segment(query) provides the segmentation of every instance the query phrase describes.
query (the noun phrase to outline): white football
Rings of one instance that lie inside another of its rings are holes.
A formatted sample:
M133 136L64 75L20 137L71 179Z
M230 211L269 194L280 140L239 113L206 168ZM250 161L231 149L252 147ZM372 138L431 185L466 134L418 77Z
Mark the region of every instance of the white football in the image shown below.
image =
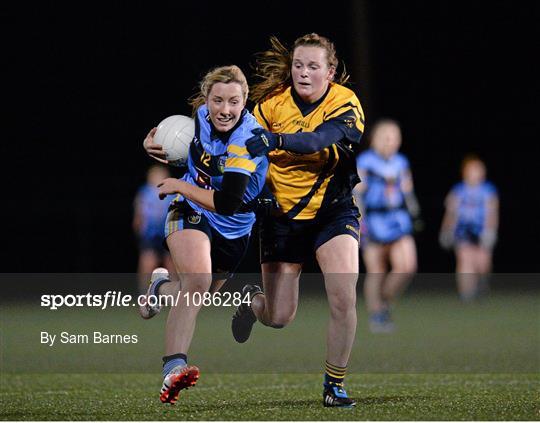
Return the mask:
M186 164L188 158L190 145L195 133L195 121L190 117L182 115L174 115L166 118L159 123L154 138L154 142L162 146L163 150L166 154L166 158L171 164L178 165Z

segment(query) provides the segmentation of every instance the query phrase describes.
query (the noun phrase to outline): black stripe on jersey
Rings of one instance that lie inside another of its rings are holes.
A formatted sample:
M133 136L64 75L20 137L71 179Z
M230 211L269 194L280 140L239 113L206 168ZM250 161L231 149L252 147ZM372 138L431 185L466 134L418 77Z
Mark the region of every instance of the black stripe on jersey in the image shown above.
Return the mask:
M385 184L390 182L383 176L374 172L372 169L368 169L366 173L366 176L369 178L367 179L372 178L381 182L385 183Z
M333 170L333 177L329 182L324 195L324 198L317 214L325 212L334 205L350 198L353 187L360 182L356 168L356 157L355 148L351 149L346 145L341 142L335 144L338 149L339 155L339 160L336 166Z
M330 117L336 113L341 109L347 107L352 107L352 108L357 110L359 117L360 115L360 120L364 125L365 123L363 116L363 115L358 107L351 102L349 102L345 104L340 106L327 114L325 114L324 119L326 120Z
M271 127L268 121L264 115L264 114L261 107L261 103L258 103L257 106L258 110L266 125L269 131L270 129L270 132L272 128Z
M349 109L344 112L340 114L329 119L325 119L324 123L315 129L317 131L318 128L324 125L332 124L337 126L343 134L344 136L342 140L343 143L359 144L363 134L363 132L359 130L356 124L357 117L353 109Z
M305 196L286 213L287 218L293 218L299 214L308 204L327 177L329 177L331 168L334 166L336 158L335 155L334 150L331 146L329 149L330 154L326 164L322 170L318 178L306 196Z
M200 125L199 118L198 114L195 114L195 133L194 137L199 140L200 140Z
M294 102L300 111L303 117L307 116L309 114L317 108L324 100L327 96L330 90L331 86L329 84L325 93L320 99L313 103L306 103L301 99L299 95L294 89L294 87L291 87L291 94Z

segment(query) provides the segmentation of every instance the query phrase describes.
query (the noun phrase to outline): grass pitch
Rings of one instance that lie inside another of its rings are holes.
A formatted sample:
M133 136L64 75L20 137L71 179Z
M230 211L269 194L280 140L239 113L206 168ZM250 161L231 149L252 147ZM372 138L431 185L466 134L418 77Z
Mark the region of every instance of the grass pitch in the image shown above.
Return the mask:
M157 396L161 383L157 375L139 374L113 375L107 374L37 374L33 375L11 375L3 379L1 417L5 420L271 420L497 420L536 420L540 419L538 399L540 381L537 375L450 375L438 374L388 375L351 375L347 382L348 391L359 401L355 409L329 409L322 406L319 374L233 374L203 374L197 387L182 392L178 403L173 406L161 404Z
M347 392L359 403L355 409L327 409L322 406L322 368L324 361L326 323L328 314L326 299L317 297L302 297L297 316L292 325L280 331L257 326L251 339L244 345L235 344L230 334L230 319L234 309L212 306L201 312L189 360L201 368L201 378L196 387L182 393L176 406L160 404L158 392L161 385L160 370L166 312L149 321L142 321L133 309L91 310L65 309L52 312L32 304L2 304L2 359L0 391L0 420L540 420L540 302L536 291L517 293L493 293L486 301L472 305L460 304L454 296L435 294L406 294L395 311L398 330L393 334L370 334L367 330L367 317L359 300L359 325L346 383ZM40 345L40 331L90 333L95 330L112 333L137 334L139 341L136 345Z

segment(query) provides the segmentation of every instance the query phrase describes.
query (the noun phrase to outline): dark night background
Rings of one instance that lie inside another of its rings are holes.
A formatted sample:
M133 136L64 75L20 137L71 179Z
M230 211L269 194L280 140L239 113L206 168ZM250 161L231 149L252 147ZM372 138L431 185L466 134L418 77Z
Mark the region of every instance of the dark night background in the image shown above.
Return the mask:
M494 264L496 272L539 272L534 233L538 233L537 210L538 175L536 162L538 139L534 79L538 77L533 29L537 3L484 2L374 2L334 1L323 7L298 3L267 2L265 11L256 12L255 4L230 3L215 8L206 2L177 2L166 3L144 2L112 2L101 5L86 3L60 7L58 3L46 2L3 12L4 74L5 82L3 152L5 179L2 206L4 229L2 272L135 272L137 251L131 227L133 197L152 161L145 155L141 142L149 129L171 114L191 114L186 101L205 72L216 65L238 64L249 76L253 53L267 48L269 35L276 35L288 45L304 33L317 32L335 41L339 56L346 64L369 125L382 115L397 119L403 126L403 151L410 160L426 227L417 237L420 272L453 272L453 257L439 248L437 240L445 195L459 177L459 162L467 152L477 152L488 164L488 178L498 186L501 203L501 223ZM258 253L255 242L240 271L258 272Z

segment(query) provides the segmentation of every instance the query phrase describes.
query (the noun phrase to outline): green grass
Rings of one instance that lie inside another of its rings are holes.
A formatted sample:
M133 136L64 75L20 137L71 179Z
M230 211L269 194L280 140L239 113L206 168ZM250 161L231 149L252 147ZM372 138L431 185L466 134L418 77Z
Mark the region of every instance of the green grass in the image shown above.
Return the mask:
M160 382L155 375L141 374L114 375L110 374L43 374L39 375L7 375L3 380L0 417L5 420L405 420L536 420L540 418L538 400L540 381L537 375L418 375L350 375L347 387L359 403L355 409L340 410L323 408L321 404L320 375L306 374L261 375L245 374L226 375L214 374L203 375L197 387L184 392L176 406L160 404L158 397Z
M540 302L536 290L520 294L495 293L479 304L463 305L450 295L407 293L394 312L399 331L393 334L369 334L362 302L358 303L359 323L346 384L348 392L359 402L354 410L324 409L321 400L321 369L324 362L327 306L324 298L303 295L295 321L285 329L275 330L257 325L251 339L243 346L233 342L229 327L233 308L207 307L200 314L189 361L201 368L202 376L197 386L183 393L176 407L162 405L158 399L165 312L150 321L141 320L133 307L104 310L66 308L53 312L32 304L3 304L1 310L1 343L0 420L540 420ZM102 345L57 345L50 347L40 344L40 331L83 333L101 332L137 334L138 344Z

